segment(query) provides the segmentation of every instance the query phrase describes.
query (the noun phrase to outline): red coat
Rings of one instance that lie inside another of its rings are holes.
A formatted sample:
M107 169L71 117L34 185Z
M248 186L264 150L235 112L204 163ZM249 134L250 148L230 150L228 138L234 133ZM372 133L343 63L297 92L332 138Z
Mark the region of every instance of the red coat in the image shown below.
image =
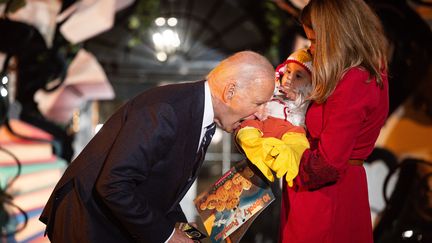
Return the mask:
M384 86L382 90L373 79L368 83L368 72L358 68L351 68L344 76L331 96L322 104L312 103L306 115L306 125L311 148L304 152L300 166L299 173L294 182L294 186L290 188L284 185L281 216L281 243L295 243L299 242L310 243L318 242L323 243L362 243L373 242L370 209L368 201L367 183L365 171L362 166L348 164L349 159L366 159L373 149L376 140L388 114L388 84L386 75L384 79Z

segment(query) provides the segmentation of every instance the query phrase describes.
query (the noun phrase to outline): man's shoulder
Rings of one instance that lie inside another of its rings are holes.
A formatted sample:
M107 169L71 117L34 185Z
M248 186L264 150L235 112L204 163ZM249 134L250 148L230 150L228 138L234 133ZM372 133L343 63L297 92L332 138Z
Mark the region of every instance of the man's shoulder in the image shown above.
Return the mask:
M173 83L169 83L163 84L157 87L159 89L171 89L180 90L184 89L185 90L189 90L195 88L203 87L205 82L205 80L202 80L198 81L182 81Z
M133 106L141 107L146 106L153 106L156 104L165 104L170 106L176 109L184 110L196 108L197 104L201 103L201 101L204 101L204 81L196 81L194 82L185 82L165 85L152 88L145 91L135 97L131 101L134 105Z
M151 88L141 93L139 96L157 96L153 98L161 97L159 96L162 95L162 97L167 96L181 96L186 94L189 93L193 94L194 93L199 93L199 90L203 89L204 85L204 81L195 81L191 82L182 82L163 84L159 86Z

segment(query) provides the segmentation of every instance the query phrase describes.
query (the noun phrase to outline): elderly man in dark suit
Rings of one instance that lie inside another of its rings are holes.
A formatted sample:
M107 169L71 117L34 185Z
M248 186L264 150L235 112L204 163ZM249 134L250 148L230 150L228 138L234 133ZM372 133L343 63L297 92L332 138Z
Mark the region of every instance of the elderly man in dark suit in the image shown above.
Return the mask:
M244 51L235 54L224 60L212 70L204 81L169 85L150 89L132 99L116 111L68 168L56 186L39 219L47 225L48 238L53 242L159 242L193 242L174 226L178 222L186 222L186 218L178 204L195 179L202 161L216 123L219 127L228 132L234 131L242 120L258 117L264 112L265 104L271 97L274 87L274 67L262 56L252 51Z

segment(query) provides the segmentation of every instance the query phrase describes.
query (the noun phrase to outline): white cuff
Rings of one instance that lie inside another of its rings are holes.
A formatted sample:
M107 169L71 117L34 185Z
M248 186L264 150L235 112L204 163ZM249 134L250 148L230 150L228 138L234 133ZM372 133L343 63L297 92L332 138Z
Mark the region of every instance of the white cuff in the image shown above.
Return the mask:
M168 243L168 242L171 238L173 235L175 231L175 228L174 228L171 234L168 238L164 243Z

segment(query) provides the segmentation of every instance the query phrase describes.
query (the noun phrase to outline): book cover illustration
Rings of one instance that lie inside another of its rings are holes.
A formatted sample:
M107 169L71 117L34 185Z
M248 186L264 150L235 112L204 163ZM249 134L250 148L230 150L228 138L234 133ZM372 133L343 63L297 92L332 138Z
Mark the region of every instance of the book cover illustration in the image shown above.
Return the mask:
M260 177L256 175L248 165L246 159L239 162L226 173L207 190L200 194L194 201L196 207L211 241L215 243L224 242L235 242L239 241L257 215L263 211L275 198L268 184Z

